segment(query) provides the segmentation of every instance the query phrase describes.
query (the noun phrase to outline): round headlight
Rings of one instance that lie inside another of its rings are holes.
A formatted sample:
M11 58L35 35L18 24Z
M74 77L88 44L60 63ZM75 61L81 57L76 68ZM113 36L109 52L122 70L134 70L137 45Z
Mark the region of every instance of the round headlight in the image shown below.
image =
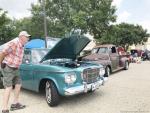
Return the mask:
M100 68L99 75L102 76L105 74L105 69L104 68Z
M67 75L65 75L65 83L70 84L74 83L76 80L76 74L74 73L67 73Z

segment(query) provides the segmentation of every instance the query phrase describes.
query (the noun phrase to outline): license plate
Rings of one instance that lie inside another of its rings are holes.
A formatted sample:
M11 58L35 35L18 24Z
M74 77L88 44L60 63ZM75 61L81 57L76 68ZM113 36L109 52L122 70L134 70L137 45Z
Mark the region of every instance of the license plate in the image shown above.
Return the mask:
M98 88L99 88L99 84L97 83L93 83L91 87L93 88L91 88L92 90L92 91Z
M88 89L87 88L87 84L84 84L84 92L86 93Z

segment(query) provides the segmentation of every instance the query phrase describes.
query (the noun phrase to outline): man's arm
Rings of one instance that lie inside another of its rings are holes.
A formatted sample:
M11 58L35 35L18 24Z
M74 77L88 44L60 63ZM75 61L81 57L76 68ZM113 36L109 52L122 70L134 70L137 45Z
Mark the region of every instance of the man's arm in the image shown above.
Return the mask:
M16 51L16 44L12 42L10 42L3 50L2 52L6 55L10 54L11 53Z
M6 55L2 52L0 54L0 65L4 59Z
M11 53L16 51L16 44L12 42L8 44L2 51L1 53L0 51L0 64L1 64L5 57L6 56Z

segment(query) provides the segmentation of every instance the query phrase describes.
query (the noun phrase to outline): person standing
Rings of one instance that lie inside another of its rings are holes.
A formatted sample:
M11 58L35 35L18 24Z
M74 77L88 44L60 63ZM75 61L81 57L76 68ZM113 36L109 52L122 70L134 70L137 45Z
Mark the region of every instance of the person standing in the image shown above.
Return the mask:
M3 77L3 83L5 90L4 88L3 104L2 109L2 113L9 113L8 104L11 92L14 85L14 99L12 104L11 105L10 110L14 110L21 109L25 108L26 106L21 104L19 101L19 97L21 86L21 79L19 75L19 66L21 65L23 57L24 50L24 46L28 41L31 35L28 34L27 31L21 31L16 39L8 43L6 47L2 50L2 53L5 55L4 60L3 60L1 65Z

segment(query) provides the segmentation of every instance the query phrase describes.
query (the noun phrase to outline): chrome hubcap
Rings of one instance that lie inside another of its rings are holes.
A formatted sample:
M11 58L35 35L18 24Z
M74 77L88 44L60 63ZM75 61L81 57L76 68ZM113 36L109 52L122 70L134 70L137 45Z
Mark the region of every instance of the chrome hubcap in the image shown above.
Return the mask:
M128 69L128 63L126 61L126 69Z
M110 70L107 66L107 74L109 77L110 73Z
M48 103L52 102L51 101L51 94L50 83L48 82L46 82L46 98Z

